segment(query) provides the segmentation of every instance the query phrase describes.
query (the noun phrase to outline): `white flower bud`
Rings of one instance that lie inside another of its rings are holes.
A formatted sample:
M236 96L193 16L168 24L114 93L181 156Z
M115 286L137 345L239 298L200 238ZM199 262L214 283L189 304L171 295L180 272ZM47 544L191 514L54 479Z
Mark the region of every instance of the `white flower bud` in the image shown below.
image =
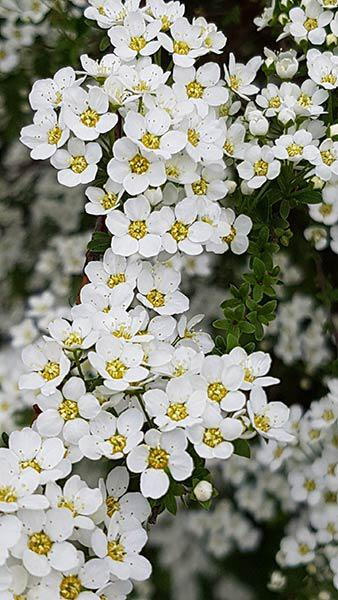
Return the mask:
M276 74L282 79L290 79L294 77L298 70L299 66L298 60L296 58L293 51L285 52L279 54L275 64Z
M235 191L237 187L237 183L235 181L231 180L226 180L226 184L228 191L229 194L233 194Z
M315 176L311 178L311 181L313 184L314 189L319 189L319 190L323 188L325 183L320 177L316 176Z
M266 135L269 129L269 122L260 111L252 111L249 115L249 130L251 134L255 136L259 136Z
M198 501L202 502L206 502L211 499L213 491L213 488L211 483L205 480L198 482L193 491L195 496Z
M332 33L331 33L326 36L326 42L327 46L335 45L336 47L338 41L337 36Z
M286 581L286 577L279 571L274 571L271 575L270 581L268 585L268 588L273 591L279 591L283 589L285 585Z

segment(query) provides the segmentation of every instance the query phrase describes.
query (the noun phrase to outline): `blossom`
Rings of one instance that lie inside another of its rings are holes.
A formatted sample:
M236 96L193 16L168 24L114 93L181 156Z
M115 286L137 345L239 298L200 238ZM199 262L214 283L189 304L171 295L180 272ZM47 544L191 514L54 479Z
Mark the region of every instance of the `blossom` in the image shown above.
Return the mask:
M123 190L121 185L114 182L110 179L103 185L103 189L94 186L90 186L86 189L85 194L90 201L85 204L85 209L88 214L97 215L107 215L119 205Z
M168 159L174 154L181 151L186 146L186 138L183 132L173 130L169 130L171 125L171 119L167 112L160 108L155 108L149 112L144 116L131 110L127 115L124 124L124 130L129 139L138 144L142 151Z
M220 68L217 64L209 62L200 67L196 71L195 67L185 68L175 66L173 73L174 83L172 88L179 101L189 102L191 112L196 109L201 118L205 118L208 114L209 106L213 107L218 106L227 102L229 98L229 93L227 89L220 84L220 77L221 73Z
M253 145L246 153L244 161L237 166L238 172L241 178L246 181L249 188L256 189L260 187L268 180L275 179L279 175L281 167L280 162L276 160L274 150L268 146L261 147L257 145Z
M239 389L242 383L244 376L244 371L242 367L235 364L225 355L221 357L215 356L208 356L204 358L203 364L201 370L201 374L204 379L203 384L203 391L205 396L210 404L215 407L219 407L228 412L233 412L241 409L244 405L246 401L245 395Z
M35 510L48 508L49 504L48 500L41 494L35 493L40 482L40 478L38 472L33 468L20 469L20 464L15 454L10 450L6 448L0 448L0 455L1 472L0 481L0 508L2 513L13 513L20 509L25 508Z
M330 90L335 89L338 85L338 57L332 54L332 52L321 52L316 49L310 49L306 55L307 61L307 66L309 77L316 83L325 89Z
M112 27L108 33L112 44L115 48L115 54L125 61L131 61L138 56L148 56L154 54L160 48L160 42L155 39L162 25L157 21L146 23L142 15L139 11L135 11L128 14L125 19L122 26L118 25Z
M162 219L165 225L165 232L162 237L162 246L169 253L173 254L179 250L189 255L194 255L201 254L203 250L202 244L207 242L211 236L212 232L212 226L207 222L198 219L198 213L196 203L193 198L186 198L178 203L173 211L168 207L162 208Z
M128 97L128 101L132 101L136 98L157 92L161 86L165 84L169 76L169 72L164 72L160 66L152 63L150 58L146 57L141 57L135 65L123 64L120 68L118 74L118 78L126 90L130 94Z
M248 235L252 228L252 222L249 216L243 214L236 217L234 211L230 208L222 210L219 220L216 222L213 234L206 244L206 250L218 253L222 253L228 250L229 246L233 253L239 255L245 253L249 244Z
M147 377L149 371L140 365L143 360L143 354L142 347L138 344L129 343L111 336L105 335L100 338L96 344L95 348L95 352L89 352L88 357L90 363L105 380L105 385L110 389L117 391L122 391L126 389L133 383L141 381Z
M271 438L283 442L290 442L294 438L284 429L289 417L289 410L286 405L280 402L267 402L266 394L262 388L258 387L254 387L250 393L250 398L248 402L248 412L253 427L264 437Z
M167 468L176 481L182 481L186 479L191 475L193 468L193 461L190 455L186 452L187 442L186 436L182 430L177 429L173 431L161 433L157 429L152 429L146 432L144 439L145 443L138 446L131 451L127 458L127 465L129 470L136 473L141 473L140 485L142 494L146 497L155 498L159 498L166 494L169 487L169 478L166 472Z
M86 349L92 346L96 342L97 336L97 332L93 329L89 319L80 318L74 319L72 323L70 323L64 319L58 318L51 321L48 327L51 337L68 351L73 351L77 349Z
M66 67L57 71L53 79L42 79L35 82L29 96L29 101L33 110L46 109L56 109L63 106L65 89L66 90L74 85L79 85L82 81L75 82L76 78L75 71L70 67Z
M120 60L113 54L107 54L103 56L99 62L90 58L87 54L85 54L80 56L81 65L86 72L90 75L95 78L106 78L110 75L119 71L121 66ZM96 92L96 100L98 99Z
M107 249L105 253L102 261L92 261L85 267L85 272L89 279L96 285L103 285L114 296L123 292L123 290L132 290L135 288L138 275L141 269L141 264L134 260L128 259L114 255L111 249Z
M234 447L231 441L239 438L243 431L243 425L239 419L229 417L223 418L218 410L213 407L208 407L203 416L203 421L201 425L195 425L189 429L188 434L189 439L193 444L198 455L207 459L215 458L227 460L233 453Z
M81 183L88 183L94 179L98 169L97 164L100 160L102 156L102 150L98 143L93 142L86 144L83 141L76 138L71 138L67 145L67 150L57 150L51 159L51 163L55 168L59 170L57 177L60 184L69 187L73 187Z
M128 522L129 519L137 519L140 523L144 523L150 515L150 506L148 501L144 498L140 492L127 492L130 480L129 471L124 467L116 467L109 472L105 483L103 479L99 483L101 492L104 502L101 509L97 513L96 518L97 522L102 518L108 526L111 519Z
M93 489L88 487L85 481L81 480L80 475L72 475L66 482L63 489L54 482L48 483L46 487L46 497L50 504L51 508L60 508L68 510L71 514L73 518L73 523L74 527L87 530L94 529L95 525L91 517L98 509L102 502L102 495L98 488Z
M304 129L299 129L293 134L289 134L283 135L276 139L274 151L275 157L282 160L289 160L293 162L298 162L303 159L307 160L311 162L317 157L317 150L311 133Z
M44 395L48 395L52 394L70 370L70 361L64 353L60 345L53 341L47 341L36 344L32 344L23 349L22 356L23 363L32 371L30 373L21 375L19 379L19 385L20 389L40 389Z
M30 156L34 159L44 159L49 158L55 153L57 149L63 146L67 141L69 137L69 130L64 124L63 119L58 119L57 115L53 109L39 109L34 116L34 124L22 128L21 133L20 141L32 149Z
M249 96L258 93L258 88L254 85L252 83L256 76L258 70L261 66L263 61L259 56L250 59L246 65L240 63L236 63L233 53L230 53L228 67L224 64L225 76L225 80L229 88L234 92L245 99Z
M174 64L184 68L188 68L192 66L197 58L209 52L209 50L202 46L203 39L202 39L200 29L198 25L191 25L185 17L181 17L176 20L170 28L170 38L168 34L161 32L158 34L158 38L163 47L172 55Z
M282 539L281 544L281 551L287 566L295 566L301 564L307 564L314 560L315 557L314 550L316 546L316 538L309 530L303 527L296 530L293 536L288 536Z
M85 141L97 139L99 135L107 132L114 128L118 120L117 115L107 111L109 108L109 102L107 94L101 88L94 86L90 88L88 92L79 86L69 88L65 94L62 113L65 123L74 134L78 138Z
M65 449L62 441L58 438L44 439L35 431L28 427L24 427L21 431L13 431L9 437L9 448L18 461L21 471L34 469L39 476L39 482L42 484L56 479L62 476L62 461L64 457Z
M292 8L289 13L290 24L287 24L287 29L291 34L298 41L303 38L307 38L312 44L317 45L323 44L326 35L325 26L329 24L333 16L332 11L323 11L322 9L316 0L310 0L306 5L305 9L298 7Z
M172 268L168 268L160 263L155 264L153 268L150 263L144 263L137 281L139 293L137 297L145 306L154 310L161 315L179 314L186 311L189 305L188 299L178 289L181 277L179 273Z

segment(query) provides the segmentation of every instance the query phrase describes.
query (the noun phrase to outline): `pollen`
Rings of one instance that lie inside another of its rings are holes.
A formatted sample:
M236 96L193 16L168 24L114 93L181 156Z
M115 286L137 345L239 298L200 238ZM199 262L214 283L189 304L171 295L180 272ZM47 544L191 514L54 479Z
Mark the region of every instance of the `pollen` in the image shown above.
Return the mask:
M66 576L62 579L60 585L60 594L61 598L68 600L76 600L79 596L83 588L81 582L78 577L74 575Z
M123 273L119 273L111 275L110 276L107 281L107 286L112 289L113 288L122 283L125 283L126 279L125 274Z
M98 112L93 109L89 108L86 110L80 115L80 119L83 125L84 125L91 128L96 126L100 120L100 116Z
M323 162L328 166L330 166L335 162L336 158L336 156L329 150L325 150L327 151L322 151L320 152Z
M115 337L120 338L127 340L130 340L132 337L132 335L129 327L124 324L121 324L118 328L112 331L112 335Z
M73 332L69 334L69 336L63 341L64 345L68 348L70 348L74 346L80 346L83 342L83 337L81 337L79 333L75 332Z
M72 157L70 163L70 167L72 171L78 174L80 174L88 167L88 163L84 155L80 156L76 156Z
M112 496L107 496L105 504L106 502L107 515L111 518L114 514L120 510L120 504L117 498L116 498Z
M140 82L134 86L132 87L133 91L138 92L136 93L142 92L146 92L150 90L149 86L145 81L141 80L140 81Z
M318 27L318 20L315 18L307 18L304 24L305 29L309 32L312 31Z
M14 488L10 486L3 486L5 487L0 487L0 502L11 503L13 503L17 501L17 496Z
M74 400L65 399L59 406L58 411L63 420L66 421L73 420L79 416L79 411L77 402L73 401Z
M327 74L322 76L321 79L321 83L327 83L334 86L336 84L337 80L337 76L331 72L332 73L327 73Z
M38 462L34 459L32 459L27 461L23 461L20 463L20 467L23 469L28 468L32 468L39 473L41 473L42 469Z
M172 24L172 23L167 16L168 15L163 15L161 18L162 25L161 30L165 32L169 30Z
M117 357L116 359L109 361L106 362L106 370L110 377L114 379L122 379L124 376L127 369L126 365L119 359Z
M169 163L166 167L166 175L169 177L174 178L178 178L180 175L180 171L178 167L174 165Z
M238 90L241 84L241 79L236 75L231 75L230 78L230 88L236 91Z
M139 52L145 47L147 42L143 36L134 36L130 39L129 48L138 53Z
M102 198L100 201L101 204L105 211L115 207L117 203L118 199L117 195L113 193L106 193Z
M48 131L48 144L52 145L57 144L60 140L62 136L62 130L59 126L55 126L55 127Z
M277 109L280 108L281 104L281 98L278 96L273 96L275 97L271 97L268 104L269 108Z
M298 550L301 555L305 555L309 553L310 551L310 549L308 545L304 543L298 545Z
M169 461L169 453L161 448L150 448L148 458L148 463L149 467L154 469L158 469L158 470L167 468Z
M312 479L308 479L304 482L304 486L307 491L311 492L315 490L316 488L316 484L314 480Z
M105 16L106 14L106 13L105 9L103 5L100 5L97 9L100 15Z
M263 160L259 160L255 162L253 166L254 168L255 175L260 176L266 176L268 172L269 166L268 162L267 162Z
M39 555L43 556L47 556L51 549L52 549L53 543L48 535L42 531L29 535L28 542L28 548L33 552Z
M219 113L220 117L227 117L229 114L229 105L225 103L221 105L220 105L219 109Z
M195 147L197 147L199 143L200 139L200 135L198 131L195 129L191 128L189 129L188 130L188 140L191 145Z
M183 223L179 221L176 221L172 226L170 230L170 233L172 236L177 242L182 241L187 237L189 229L189 227Z
M322 417L326 422L329 422L333 420L334 418L334 414L332 410L330 409L328 409L324 411Z
M57 91L55 95L55 105L60 105L63 99L63 97L60 91Z
M200 179L192 184L192 189L195 195L205 195L207 192L208 188L208 184L206 180L202 177Z
M256 378L253 374L252 369L248 368L245 368L244 371L244 381L249 382L247 383L252 383L254 382Z
M287 150L289 157L295 157L303 154L303 151L304 147L295 143L291 143L287 148Z
M196 81L192 81L186 85L186 89L187 95L189 98L198 99L203 97L205 88L200 83Z
M160 147L160 138L157 136L148 132L147 132L142 136L141 141L144 146L152 150L158 150Z
M122 453L126 446L127 442L127 440L125 436L120 434L115 434L115 435L109 438L108 441L111 444L112 448L112 454Z
M42 376L46 381L50 381L56 378L60 375L60 367L59 363L51 361L48 361L41 372L40 373Z
M258 415L258 414L254 416L254 423L257 429L258 429L264 432L268 432L270 429L270 418L265 415Z
M146 236L148 232L147 226L145 221L142 220L139 220L131 222L128 228L128 232L131 237L137 240L139 240Z
M58 508L61 508L69 510L73 515L74 516L78 515L74 505L74 503L70 500L65 499L67 498L62 498L58 503Z
M188 417L189 414L186 405L183 403L173 403L169 405L166 415L172 420L176 422L178 422Z
M115 561L120 562L124 562L127 553L124 547L118 540L116 540L108 542L108 546L107 553L110 558Z
M304 108L309 108L312 104L312 99L308 94L304 93L303 93L299 96L298 100L298 104Z
M188 55L190 51L190 47L186 42L182 41L174 41L173 48L173 50L175 54L184 55Z
M206 428L203 436L203 440L204 444L205 444L211 448L215 448L215 447L223 442L224 442L224 438L219 428Z
M231 141L227 140L226 140L223 147L225 151L228 155L233 156L235 147L234 148L234 144Z
M230 244L234 239L236 235L237 231L232 225L231 228L230 232L227 236L223 236L222 239L222 241L228 244Z
M142 154L136 154L129 162L130 168L132 173L136 174L141 175L145 174L148 171L150 164L149 160L141 155Z
M320 207L319 210L320 214L323 216L328 216L332 213L333 209L333 208L332 204L326 203L323 202Z
M158 308L164 306L165 302L165 294L156 289L152 289L146 296L147 299L153 306Z
M215 402L220 403L226 395L227 395L228 391L223 385L221 382L216 382L209 384L208 388L207 393L209 399Z

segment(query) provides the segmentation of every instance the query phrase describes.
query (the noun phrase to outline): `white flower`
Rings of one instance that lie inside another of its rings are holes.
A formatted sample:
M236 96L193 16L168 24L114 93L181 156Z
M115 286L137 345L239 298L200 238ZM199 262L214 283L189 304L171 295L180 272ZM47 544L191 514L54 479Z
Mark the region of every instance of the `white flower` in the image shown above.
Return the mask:
M157 52L160 46L160 42L155 39L162 25L157 20L150 23L146 23L140 10L128 14L124 21L123 26L113 26L108 33L112 44L115 48L115 54L125 61L131 61L138 56L149 56Z
M317 157L318 152L311 134L310 132L304 129L300 129L293 134L282 135L276 139L274 151L275 157L282 160L289 160L296 163L303 159L307 160L311 162Z
M154 310L161 315L179 314L188 310L189 304L188 298L181 293L178 289L181 278L180 273L157 262L153 267L150 263L143 263L142 270L138 278L137 284L139 293L137 297L145 306Z
M71 324L64 319L58 318L50 322L48 327L51 337L68 351L73 351L77 349L86 349L94 345L97 339L97 332L93 329L89 319L79 318L75 319Z
M137 145L126 137L116 140L113 148L114 156L109 162L107 168L108 174L111 179L116 182L122 184L127 193L134 196L144 192L149 186L153 187L157 187L166 182L166 176L164 163L153 154L147 153L145 154L141 152Z
M6 562L9 555L9 550L17 544L20 538L22 529L22 524L20 520L14 515L0 514L0 530L1 534L0 539L0 565L3 566Z
M313 220L326 225L332 225L338 222L338 201L336 198L332 198L332 200L324 201L318 204L313 204L309 205L309 214Z
M174 212L168 207L162 208L162 217L164 221L166 233L162 237L162 246L168 253L173 254L179 250L189 255L197 255L202 253L203 249L202 244L207 242L212 234L212 226L208 223L198 219L197 205L195 199L190 197L183 200L176 205Z
M193 468L193 461L190 455L186 451L187 443L187 439L183 430L177 429L173 431L161 433L154 429L150 429L145 435L144 439L145 443L133 449L127 458L127 465L129 470L136 473L141 473L140 487L141 491L144 496L156 499L162 497L168 490L170 481L166 470L168 469L172 477L177 481L182 481L186 479L191 475Z
M39 434L27 426L20 431L15 431L10 434L9 439L9 448L16 457L22 470L29 469L34 469L39 475L39 480L41 484L57 479L62 475L61 467L61 463L64 457L65 449L63 443L59 438L47 439L44 440Z
M87 93L82 87L71 87L66 92L64 98L62 113L65 123L77 137L85 141L98 139L99 135L107 132L114 128L118 120L117 115L107 111L109 108L109 102L107 94L99 87L92 86Z
M179 345L190 346L201 351L205 354L211 352L214 347L214 343L209 333L206 333L201 330L195 331L195 327L199 322L203 320L205 315L201 314L188 319L186 315L181 316L177 324L177 330L181 339Z
M102 456L115 460L119 459L130 452L136 446L142 441L143 437L142 428L144 420L143 414L140 410L131 408L126 410L117 418L110 413L102 412L90 422L90 435L83 436L79 443L80 448L84 455L92 460L98 460Z
M148 374L148 370L140 365L143 360L143 351L141 345L126 342L113 336L104 335L96 344L95 352L89 352L88 357L91 364L105 380L104 383L110 389L118 391L122 391L128 388L133 383L139 382L146 378Z
M203 17L194 18L193 19L193 26L199 26L202 39L202 45L208 52L212 52L217 54L221 54L226 43L227 39L223 32L218 30L216 25L214 23L210 23Z
M109 527L107 536L98 528L93 532L91 540L91 545L96 555L102 559L108 566L111 573L123 581L131 578L137 581L142 581L149 578L151 571L151 564L147 559L139 554L147 540L147 535L145 531L135 519L131 518L127 521L116 521L112 520Z
M102 596L107 598L107 600L126 600L127 596L131 593L132 589L133 589L132 584L129 580L125 581L122 581L111 576L110 578L112 582L100 589L98 592Z
M199 162L203 159L210 162L219 161L223 156L223 145L225 141L225 130L223 121L216 119L212 110L203 120L195 113L185 119L180 127L186 134L186 152L195 162Z
M230 52L229 61L229 66L224 65L226 83L231 90L245 99L249 96L257 93L259 90L256 86L252 84L253 81L256 77L257 73L263 62L261 58L257 56L248 61L246 65L240 63L236 63L234 55Z
M306 55L307 61L307 66L309 77L317 84L328 90L334 89L338 87L338 57L332 54L332 52L321 52L316 49L310 49Z
M186 346L187 345L178 345L171 353L166 362L166 363L152 366L152 371L168 377L179 378L186 375L196 375L200 370L204 355L199 349Z
M201 36L201 31L199 25L191 25L185 17L181 17L176 20L174 24L170 28L171 37L165 33L159 33L158 38L162 45L173 57L174 64L184 68L188 68L194 65L195 61L198 57L208 53L208 49L202 46L203 40Z
M122 24L129 11L137 9L139 2L136 0L127 0L127 2L123 4L120 0L87 0L90 6L85 8L84 15L85 17L92 20L96 20L100 28L108 29L114 25L118 24Z
M190 184L185 184L185 190L188 197L192 196L197 200L209 200L213 202L223 199L228 193L227 180L224 181L224 167L216 163L201 168L200 177Z
M260 187L268 180L275 179L279 175L281 167L280 162L275 159L274 150L268 146L261 147L257 145L253 145L246 153L244 161L237 166L238 172L240 176L247 184L250 189L256 189Z
M226 138L223 147L225 154L231 158L244 158L244 154L248 145L244 142L246 134L246 129L242 123L235 122L229 126L231 127L226 127Z
M318 504L321 498L321 493L323 486L322 482L317 480L311 468L308 468L301 472L296 470L291 471L287 478L290 485L290 496L297 502L306 502L311 506Z
M124 130L129 139L138 144L142 151L151 154L168 159L173 155L181 151L186 146L186 137L182 131L169 130L171 125L171 119L167 112L160 108L153 108L144 116L137 112L131 111L127 114L124 124Z
M147 0L147 7L152 17L157 20L160 20L162 24L161 31L167 31L175 21L179 18L183 17L185 9L184 5L179 2L175 1L167 2L164 0ZM145 18L147 18L147 13L145 13Z
M281 550L283 558L287 566L296 566L300 564L308 564L314 560L315 556L314 550L316 546L316 538L307 528L301 528L295 531L294 536L289 536L282 539L281 544Z
M86 144L83 141L76 138L71 138L67 145L67 150L57 150L51 159L51 163L55 168L59 170L57 177L60 184L69 187L73 187L81 183L84 184L94 180L98 169L97 164L100 160L102 156L102 150L99 144L94 142Z
M38 472L32 468L21 469L17 456L10 450L6 448L0 448L0 463L1 467L0 482L0 510L4 513L10 513L15 512L21 508L26 508L31 510L35 510L48 508L49 504L48 499L38 493L34 493L38 487L40 480Z
M86 54L80 56L80 61L83 68L88 74L95 78L99 79L106 78L112 74L119 72L121 64L119 59L113 54L107 54L101 58L100 62L97 60L92 59Z
M112 243L112 249L115 255L130 256L137 253L145 257L157 256L161 249L161 236L164 232L167 224L162 220L159 211L151 212L151 206L145 196L136 196L138 197L128 199L124 204L124 213L120 211L114 211L109 214L106 220L106 224L109 231L113 234Z
M243 426L240 420L230 417L222 418L219 410L212 407L208 407L203 416L203 423L200 425L196 425L189 429L188 434L189 439L193 444L198 455L204 458L209 459L215 458L222 459L227 459L233 454L234 448L232 441L240 437L243 431Z
M304 236L306 240L312 243L317 250L321 250L327 247L328 243L328 234L327 230L323 227L316 226L307 227L304 231Z
M333 16L332 11L323 11L321 7L316 0L310 0L306 5L304 10L299 7L292 8L289 13L290 23L287 24L286 29L298 42L302 39L308 39L313 45L320 45L324 43L326 35L325 27L329 24Z
M143 397L148 414L153 418L156 425L163 431L170 431L179 427L186 428L201 422L206 403L203 392L201 389L200 382L193 377L186 376L178 378L180 380L171 380L167 383L166 390L154 389L149 390L144 393Z
M118 72L118 78L130 95L127 100L131 101L142 96L149 94L154 94L167 80L169 76L169 72L164 73L161 67L152 63L150 58L143 57L134 65L125 64L121 66Z
M130 481L130 477L128 471L125 467L115 467L109 473L105 482L100 479L100 488L104 503L102 507L98 512L96 517L97 522L101 518L103 518L108 528L111 519L128 522L129 519L137 519L140 523L144 523L150 515L151 509L148 501L144 498L140 492L127 492Z
M245 253L249 245L248 236L252 228L252 220L246 215L242 214L237 217L232 209L228 208L222 210L219 220L215 225L214 231L209 241L207 241L206 246L207 251L211 251L217 253L217 254L225 252L230 248L233 253L239 255Z
M98 325L103 331L107 332L116 337L131 342L146 343L152 340L154 336L145 333L145 327L149 320L147 312L142 306L137 306L128 312L121 308L116 308L108 314L104 314L98 321Z
M270 376L266 376L271 366L271 358L268 353L260 351L255 352L248 356L244 349L240 347L236 347L228 354L233 362L243 367L244 371L244 380L241 386L241 389L246 390L250 390L254 386L264 387L277 384L279 383L279 379Z
M57 571L63 571L75 568L78 562L78 557L76 549L70 542L66 541L72 533L73 529L73 519L70 511L63 509L51 509L45 512L41 511L20 510L17 514L23 524L23 530L21 538L17 545L11 549L11 553L22 561L24 566L30 574L39 577L47 576L53 568Z
M165 166L166 175L169 181L183 185L192 183L197 180L198 176L196 170L197 166L195 161L190 158L186 153L178 153L177 155L166 161Z
M42 412L38 417L36 423L36 427L39 433L46 437L57 437L61 432L66 442L74 444L77 444L80 438L89 431L87 421L97 416L100 411L100 405L94 395L86 392L86 388L83 380L78 377L71 377L65 384L62 389L62 395L58 390L52 395L47 397L40 395L37 399L37 403Z
M297 59L297 52L294 50L290 50L276 53L266 48L264 50L269 62L272 59L274 63L276 72L278 76L282 79L291 79L295 76L298 71L299 67L299 63Z
M1 40L0 43L0 73L7 73L11 71L16 67L19 62L19 57L17 51L9 41L5 41Z
M110 179L103 185L103 189L96 187L90 186L86 189L85 194L90 201L85 204L85 209L88 214L97 215L107 215L119 205L123 190L121 185L114 182Z
M58 119L57 115L53 109L40 109L34 116L34 124L22 128L21 133L20 141L27 146L32 149L30 155L32 159L42 159L50 158L56 151L59 148L65 144L69 137L69 129L63 123L63 119Z
M268 403L266 395L263 389L256 386L250 391L250 399L247 404L249 416L253 427L264 437L274 439L283 442L289 442L293 440L293 437L286 431L284 427L287 423L289 416L289 410L287 406L280 402L272 402Z
M40 389L43 394L48 395L52 394L70 370L70 361L64 353L60 345L55 342L46 341L30 345L23 349L22 356L23 363L32 371L30 373L21 375L19 379L19 389Z
M136 281L141 269L141 264L134 260L116 256L113 254L111 249L107 249L105 253L102 261L90 261L86 267L85 272L89 279L97 286L103 285L106 290L111 292L112 297L119 295L125 291L132 291L136 285Z
M246 401L245 395L239 389L242 383L244 376L244 371L242 367L235 364L225 355L221 357L215 356L208 356L204 358L203 365L201 369L201 374L205 380L203 383L203 392L207 400L215 407L219 407L228 412L232 412L242 409Z
M33 86L29 96L29 101L33 110L48 109L55 109L60 108L63 104L65 90L74 85L78 85L82 82L80 80L75 84L76 77L75 72L71 67L66 67L57 71L53 79L44 79L36 81Z
M315 166L315 174L323 180L328 181L334 176L338 176L338 143L328 138L323 141L320 145L315 157L311 161Z
M252 109L246 111L246 115L248 119L249 129L250 133L254 136L263 136L267 134L269 129L269 122L264 116L262 112L257 110L250 110Z
M188 102L191 111L196 109L201 118L205 118L208 114L209 106L214 107L219 106L227 102L229 98L229 92L224 86L220 85L220 77L221 73L219 65L215 63L209 62L200 67L196 70L194 67L184 68L176 66L173 72L174 83L173 90L179 102Z
M102 503L102 495L98 488L91 489L87 485L78 475L74 475L66 481L63 489L54 482L47 483L45 494L50 504L51 508L60 508L67 509L71 514L73 518L73 526L77 528L88 530L94 529L95 525L91 517L96 512Z
M199 502L206 502L210 500L212 496L213 492L213 488L212 484L208 481L202 480L195 486L193 492L196 498Z

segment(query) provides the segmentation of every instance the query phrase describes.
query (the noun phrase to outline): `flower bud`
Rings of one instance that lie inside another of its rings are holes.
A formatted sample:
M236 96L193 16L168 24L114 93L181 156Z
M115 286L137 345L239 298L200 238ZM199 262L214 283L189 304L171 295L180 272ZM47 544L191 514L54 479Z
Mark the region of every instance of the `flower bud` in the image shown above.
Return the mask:
M268 588L273 591L281 591L284 587L286 583L286 577L279 571L274 571L271 575L270 581L268 585Z
M336 47L337 43L337 36L332 33L331 33L326 36L326 42L327 46L335 45Z
M211 483L205 480L198 482L193 491L195 496L198 501L202 502L206 502L211 499L213 491L213 488Z
M249 130L252 135L257 136L261 136L266 135L269 129L269 122L260 111L252 111L249 115Z
M292 50L287 52L283 52L279 54L275 64L276 74L282 79L290 79L294 77L298 70L299 64L294 52Z

